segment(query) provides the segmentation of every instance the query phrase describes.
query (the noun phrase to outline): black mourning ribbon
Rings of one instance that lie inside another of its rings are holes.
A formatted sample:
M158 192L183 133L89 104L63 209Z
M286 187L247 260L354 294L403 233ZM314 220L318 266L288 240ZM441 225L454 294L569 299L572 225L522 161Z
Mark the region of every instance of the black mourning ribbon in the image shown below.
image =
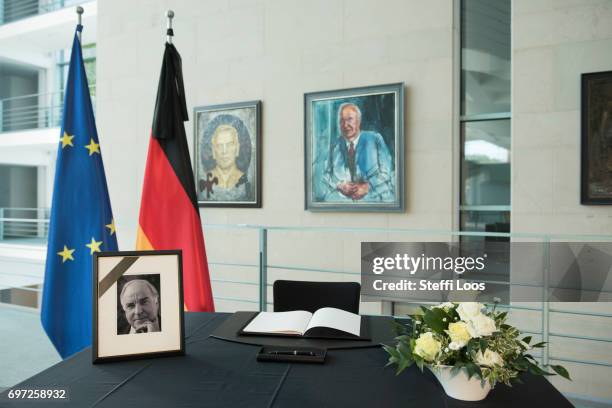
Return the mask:
M153 126L153 137L160 139L170 139L174 137L176 126L177 124L188 120L188 115L182 70L182 61L180 55L173 44L166 43L159 83L154 115Z

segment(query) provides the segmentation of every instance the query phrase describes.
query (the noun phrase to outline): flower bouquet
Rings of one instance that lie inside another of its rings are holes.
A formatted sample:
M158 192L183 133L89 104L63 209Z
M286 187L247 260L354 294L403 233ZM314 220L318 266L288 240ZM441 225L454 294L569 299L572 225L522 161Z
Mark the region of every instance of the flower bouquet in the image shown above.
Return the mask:
M411 315L411 322L407 325L398 324L397 346L384 346L385 351L390 355L388 365L397 364L397 375L414 363L422 370L424 366L428 367L440 381L447 395L458 399L474 401L484 399L491 388L500 382L511 386L511 381L520 382L519 374L528 371L537 375L555 375L541 368L534 357L528 351L535 348L544 348L545 342L530 345L531 337L527 336L520 339L519 329L505 323L508 313L496 311L494 306L490 311L481 303L472 302L454 303L449 302L431 307L421 306L422 313ZM568 372L564 367L557 365L549 365L552 370L566 379L570 379Z

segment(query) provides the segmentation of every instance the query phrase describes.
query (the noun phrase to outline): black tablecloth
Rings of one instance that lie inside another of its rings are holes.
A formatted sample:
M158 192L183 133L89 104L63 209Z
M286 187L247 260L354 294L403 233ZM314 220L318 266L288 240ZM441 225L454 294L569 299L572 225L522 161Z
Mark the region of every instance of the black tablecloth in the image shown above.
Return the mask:
M85 350L23 382L12 389L67 389L69 399L64 401L8 400L8 390L0 395L0 406L21 408L46 406L63 407L148 407L382 407L571 407L570 403L544 378L528 375L523 378L524 383L509 387L498 385L483 402L467 403L448 398L434 376L427 370L422 374L415 366L396 376L393 367L384 368L388 355L380 348L330 350L324 365L257 362L255 358L259 347L231 342L209 337L210 333L227 318L228 314L214 313L186 313L185 323L186 337L186 356L92 365L90 348Z

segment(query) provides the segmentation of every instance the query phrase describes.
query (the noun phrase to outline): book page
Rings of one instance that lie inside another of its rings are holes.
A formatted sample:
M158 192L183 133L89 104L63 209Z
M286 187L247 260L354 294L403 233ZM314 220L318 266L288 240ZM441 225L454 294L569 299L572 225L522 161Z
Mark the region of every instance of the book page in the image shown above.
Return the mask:
M292 334L302 335L306 330L308 323L312 316L311 312L303 311L289 311L287 312L260 312L243 330L243 332L254 333L269 333Z
M356 336L360 336L361 324L361 316L339 309L327 307L328 308L321 308L314 313L305 331L306 331L314 327L327 327L343 331L352 334Z

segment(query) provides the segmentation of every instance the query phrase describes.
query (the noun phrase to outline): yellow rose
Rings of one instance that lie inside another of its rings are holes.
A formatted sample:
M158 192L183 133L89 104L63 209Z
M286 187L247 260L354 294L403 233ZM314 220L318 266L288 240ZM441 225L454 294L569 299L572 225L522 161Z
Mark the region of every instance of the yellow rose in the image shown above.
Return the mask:
M472 337L468 329L468 325L464 322L460 322L450 323L446 332L449 336L451 340L449 347L452 350L458 350L465 346Z
M441 349L441 343L433 338L433 333L429 332L421 334L415 343L414 353L419 356L423 358L425 361L432 362Z

